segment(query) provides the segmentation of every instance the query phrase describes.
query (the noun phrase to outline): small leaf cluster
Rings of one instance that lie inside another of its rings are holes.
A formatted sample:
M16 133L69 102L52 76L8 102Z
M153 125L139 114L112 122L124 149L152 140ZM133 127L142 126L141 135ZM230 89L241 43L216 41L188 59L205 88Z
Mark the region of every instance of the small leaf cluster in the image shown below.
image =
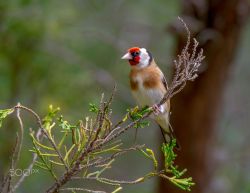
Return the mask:
M181 178L186 172L187 170L185 169L180 171L178 168L178 166L174 165L174 162L177 156L174 151L174 149L176 145L176 139L173 139L170 143L162 145L162 151L164 155L164 158L165 172L173 175L172 177L168 177L169 180L174 184L180 188L184 190L191 191L190 187L196 184L193 182L191 177L185 178Z
M94 103L89 103L89 111L95 113L99 112L98 111L98 108L96 104Z
M36 166L49 172L56 181L57 177L55 173L55 168L60 167L69 168L76 160L80 153L83 149L85 145L87 140L86 133L84 130L81 122L75 125L70 124L68 121L64 120L62 115L57 115L61 108L55 108L51 105L47 114L43 120L43 125L45 130L48 134L48 138L51 143L45 142L42 143L38 141L34 135L34 132L31 132L30 135L32 139L33 145L33 149L29 151L36 153L40 159L40 161L36 161ZM55 139L53 132L54 129L59 130L62 134L62 136L58 142ZM66 141L70 141L69 143Z
M139 108L137 105L136 107L132 109L128 109L127 111L132 121L136 121L140 119L147 113L151 111L150 108L149 109L146 105L144 108L140 109ZM136 123L134 127L137 128L143 128L147 126L149 126L149 121L147 120L140 120L140 121Z

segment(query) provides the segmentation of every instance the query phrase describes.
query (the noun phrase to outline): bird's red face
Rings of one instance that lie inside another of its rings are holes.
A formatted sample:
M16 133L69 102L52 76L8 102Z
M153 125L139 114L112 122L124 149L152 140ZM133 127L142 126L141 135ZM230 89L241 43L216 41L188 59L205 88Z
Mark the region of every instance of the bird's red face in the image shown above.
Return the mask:
M129 60L130 65L134 66L135 65L139 64L140 62L140 48L136 47L132 47L134 48L130 48L128 51L132 57L133 58Z
M127 59L132 67L133 66L134 66L140 63L140 54L141 52L139 47L133 47L127 50L129 51L121 58L123 59Z
M134 47L131 48L127 50L129 51L120 59L124 59L128 60L131 67L142 68L149 66L152 60L153 59L151 54L144 48Z

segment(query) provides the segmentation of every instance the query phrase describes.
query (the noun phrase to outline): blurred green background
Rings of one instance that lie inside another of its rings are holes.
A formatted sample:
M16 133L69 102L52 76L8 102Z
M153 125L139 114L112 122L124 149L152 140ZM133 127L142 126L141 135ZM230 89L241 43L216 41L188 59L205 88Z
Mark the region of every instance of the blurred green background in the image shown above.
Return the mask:
M116 82L117 84L117 93L113 105L114 119L121 117L127 109L135 104L130 94L128 75L130 68L128 64L120 59L129 47L135 46L146 47L152 52L158 64L170 80L170 77L175 46L174 35L167 32L167 27L180 13L180 2L173 0L166 1L162 0L153 1L147 0L112 0L108 1L94 0L54 1L42 0L10 0L6 1L0 0L0 109L14 106L18 102L32 108L41 115L45 114L49 105L60 106L65 118L74 122L88 115L88 102L98 102L102 92L109 94ZM250 192L250 143L248 139L250 135L249 125L250 93L249 84L250 78L249 56L250 44L250 27L249 23L244 29L239 48L225 91L223 103L214 138L212 157L214 170L211 184L206 188L207 192L233 193L238 192ZM150 169L150 163L139 163L142 159L131 154L124 163L121 159L119 164L110 175L123 179L131 177L135 178ZM51 184L51 180L45 172L41 171L39 175L35 174L28 177L18 192L42 192ZM7 163L10 155L8 147L16 130L4 127L0 131L0 171L1 177L8 167ZM157 179L153 179L142 184L126 187L122 192L145 193L156 193ZM139 131L138 142L145 143L149 146L158 150L159 132L149 128L146 135ZM29 160L31 155L28 151L30 147L30 141L26 132L25 145L22 155L23 166ZM28 117L25 123L26 130L35 126ZM126 139L131 142L134 134L131 130ZM3 126L16 125L10 121ZM153 123L150 127L155 127Z

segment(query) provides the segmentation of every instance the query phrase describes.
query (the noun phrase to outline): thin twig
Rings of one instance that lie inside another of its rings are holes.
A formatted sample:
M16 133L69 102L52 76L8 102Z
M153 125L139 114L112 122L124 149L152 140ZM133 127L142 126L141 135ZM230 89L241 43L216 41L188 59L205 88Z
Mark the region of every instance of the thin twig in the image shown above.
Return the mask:
M134 180L117 180L101 177L73 177L72 180L91 180L102 181L106 181L107 183L111 183L116 186L118 185L125 184L136 184L144 182L145 180L150 178L154 176L159 176L165 171L160 171L158 172L153 172L149 173L143 177L138 178Z
M108 193L104 191L93 190L82 188L63 188L59 190L64 191L80 191L94 193Z
M79 169L80 170L81 170L87 167L98 167L100 165L104 164L108 162L116 157L128 152L133 150L134 151L140 149L141 149L145 146L143 145L136 145L136 146L129 148L120 150L120 151L113 154L109 157L105 158L101 160L98 160L95 162L90 163L85 165L81 165Z
M15 191L22 183L28 175L27 174L32 170L35 163L38 157L39 156L35 153L33 153L33 157L32 161L29 166L25 169L25 171L16 183L13 188L12 191L15 192ZM42 141L43 137L42 139L41 129L40 129L37 131L36 138L38 142Z
M62 156L54 141L52 137L50 137L46 129L43 127L42 122L38 114L36 113L31 109L26 107L19 104L14 107L16 109L21 109L25 110L29 112L34 116L35 116L36 119L40 129L41 129L41 130L45 135L58 155L59 158L62 163L67 171L69 170L69 169Z
M17 156L15 166L15 168L18 161L19 161L21 149L22 149L23 139L24 131L23 122L20 116L20 109L17 109L17 117L19 122L20 128L20 137L21 135L19 145L19 149L17 153ZM20 105L20 103L17 104Z
M4 178L3 182L1 186L1 193L3 192L7 192L7 193L11 192L11 185L12 177L12 173L15 169L15 164L19 148L18 149L19 139L18 132L15 139L15 143L12 151L11 158L11 164L10 168L8 172Z

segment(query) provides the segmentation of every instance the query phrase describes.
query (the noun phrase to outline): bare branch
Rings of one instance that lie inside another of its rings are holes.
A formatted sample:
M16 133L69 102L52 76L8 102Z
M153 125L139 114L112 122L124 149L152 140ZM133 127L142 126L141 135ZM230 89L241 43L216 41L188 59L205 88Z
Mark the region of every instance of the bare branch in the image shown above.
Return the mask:
M64 191L80 191L94 193L108 193L104 191L93 190L81 188L63 188L59 190Z
M35 163L38 157L36 153L33 153L33 156L32 161L29 166L25 169L25 171L16 183L13 188L12 191L15 192L15 191L22 183L28 175L28 173L32 170ZM40 129L37 131L36 138L38 141L38 142L42 141L41 129Z
M60 159L60 160L64 166L67 171L69 169L67 165L63 159L63 158L60 152L55 143L53 138L49 136L49 135L45 128L43 127L41 119L37 113L36 113L31 109L21 105L22 104L18 104L18 105L14 107L14 108L18 110L18 109L22 109L27 111L31 113L36 119L39 126L39 130L40 128L41 130L45 135L57 153Z
M12 192L11 190L12 172L14 171L16 163L17 157L19 153L19 147L18 149L19 143L19 137L18 132L16 135L15 142L12 152L10 159L11 157L11 164L10 168L8 172L4 178L3 183L1 185L1 192L5 192L8 193Z
M23 139L24 131L23 122L20 116L20 109L17 109L17 117L19 122L20 128L20 134L21 138L20 136L19 148L17 152L17 156L15 166L14 166L15 168L18 161L19 161L21 149L22 149ZM17 104L20 105L20 103Z
M32 169L36 160L37 160L37 154L34 153L33 156L32 162L30 164L26 169L25 171L15 184L12 189L12 192L16 192L15 191L21 184L28 175L27 175ZM17 117L19 121L20 128L21 138L19 145L19 152L18 159L19 159L21 148L22 148L23 136L24 131L23 122L20 115L20 108L17 108ZM42 140L42 135L41 128L37 130L36 137L39 142ZM22 105L19 103L16 105L20 107ZM38 119L40 120L39 116L37 114Z

